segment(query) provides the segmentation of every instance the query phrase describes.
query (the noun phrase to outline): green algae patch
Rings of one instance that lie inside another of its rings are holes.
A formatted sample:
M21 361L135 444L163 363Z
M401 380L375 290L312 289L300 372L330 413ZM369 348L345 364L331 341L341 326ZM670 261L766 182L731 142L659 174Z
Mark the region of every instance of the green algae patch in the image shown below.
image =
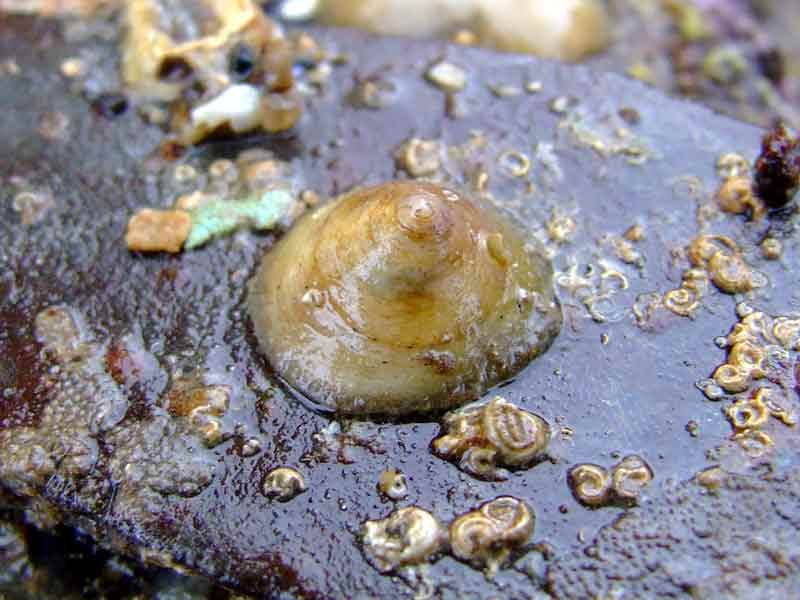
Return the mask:
M257 230L265 230L274 227L278 221L288 213L294 201L293 197L287 190L270 190L260 195L236 201L217 200L191 211L192 226L183 248L189 250L199 247L214 238L229 234L240 228L247 228Z

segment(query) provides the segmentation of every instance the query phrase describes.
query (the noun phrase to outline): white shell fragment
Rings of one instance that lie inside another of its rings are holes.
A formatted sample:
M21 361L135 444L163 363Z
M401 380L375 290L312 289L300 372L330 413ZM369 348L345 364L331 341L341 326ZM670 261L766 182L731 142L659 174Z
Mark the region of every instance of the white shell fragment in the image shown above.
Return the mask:
M258 89L251 85L243 84L231 85L210 101L195 108L191 112L192 123L197 127L204 127L210 130L227 123L235 133L240 133L254 129L259 125L260 117L260 105L261 95Z

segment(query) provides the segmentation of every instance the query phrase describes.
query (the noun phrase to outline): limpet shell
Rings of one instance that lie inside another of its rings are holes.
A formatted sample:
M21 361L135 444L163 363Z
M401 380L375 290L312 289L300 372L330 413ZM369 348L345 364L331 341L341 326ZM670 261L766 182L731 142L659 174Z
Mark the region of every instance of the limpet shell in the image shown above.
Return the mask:
M561 311L553 291L551 266L514 225L490 207L476 204L453 190L422 182L392 182L350 193L302 218L264 258L249 286L248 308L260 346L279 376L312 401L325 408L348 414L402 414L448 408L476 398L490 387L515 374L549 346L561 327Z

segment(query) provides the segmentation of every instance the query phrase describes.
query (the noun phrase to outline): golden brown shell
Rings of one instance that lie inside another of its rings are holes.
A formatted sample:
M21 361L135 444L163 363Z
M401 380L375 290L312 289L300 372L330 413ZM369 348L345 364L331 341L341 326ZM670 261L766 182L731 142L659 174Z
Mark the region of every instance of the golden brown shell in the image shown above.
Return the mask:
M574 466L568 473L568 479L574 495L582 504L593 507L605 505L610 501L612 489L611 484L611 476L605 468L599 465L585 463Z
M615 496L620 502L633 504L637 501L641 490L649 484L652 480L654 475L651 468L645 460L636 455L631 455L626 457L616 465L612 473L612 486Z
M303 477L299 472L292 468L288 467L279 467L269 472L264 479L262 486L262 493L269 498L274 498L282 502L290 500L299 494L307 490L307 486Z
M432 448L436 454L448 460L458 461L459 468L477 477L490 480L505 480L509 474L500 467L527 467L543 456L550 440L551 432L549 424L541 417L518 407L499 396L487 401L482 401L465 406L446 414L443 419L444 434L433 441Z
M440 523L430 512L414 506L394 510L387 518L380 520L369 520L364 523L361 534L363 549L368 561L382 573L394 571L403 567L417 565L425 562L442 548L446 535Z
M599 465L588 463L577 464L568 471L568 482L576 499L583 504L590 507L598 507L613 503L627 505L633 505L637 503L642 489L649 485L654 476L652 469L644 459L637 455L630 455L625 457L610 470Z
M420 182L398 182L357 190L306 216L266 255L250 285L248 305L260 346L280 376L316 403L339 412L396 414L447 408L478 397L490 387L516 373L549 345L561 326L561 311L552 291L552 268L506 219L487 207L480 207L451 189Z
M535 516L525 502L509 496L502 496L484 504L478 509L467 513L454 520L449 529L451 551L457 558L486 568L488 577L492 577L507 559L514 548L524 545L533 534L535 522Z

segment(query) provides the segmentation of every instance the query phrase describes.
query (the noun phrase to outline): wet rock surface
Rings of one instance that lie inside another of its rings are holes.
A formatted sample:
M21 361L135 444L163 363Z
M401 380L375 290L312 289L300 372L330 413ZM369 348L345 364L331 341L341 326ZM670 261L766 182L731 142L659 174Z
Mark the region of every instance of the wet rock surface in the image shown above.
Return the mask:
M674 486L665 492L663 500L639 511L628 513L601 530L595 542L581 550L556 559L548 571L548 591L557 598L588 597L743 597L767 598L785 594L791 596L800 592L800 550L795 543L800 527L797 510L800 505L800 487L795 471L765 476L728 476L720 486L710 489L693 481Z
M548 461L496 483L471 478L429 450L440 431L436 421L337 421L308 409L275 379L258 351L245 311L245 286L260 255L272 245L276 235L242 232L181 256L144 256L127 251L124 241L127 220L138 208L171 206L162 174L172 169L157 152L162 133L130 110L110 121L98 116L59 73L59 63L80 50L53 22L8 17L0 26L0 55L14 57L20 71L0 78L0 387L0 481L12 505L27 507L33 521L77 526L106 548L161 566L179 566L259 597L356 597L413 594L405 581L379 574L365 558L358 540L361 524L390 512L374 483L391 467L405 473L409 495L395 507L418 506L447 522L500 495L522 499L536 516L536 532L520 558L489 581L480 570L446 555L426 570L426 587L443 597L527 596L549 591L568 598L611 589L620 569L631 569L631 590L652 595L688 595L692 588L749 595L796 592L796 535L791 535L800 510L791 480L742 475L715 496L672 484L714 464L747 474L756 462L787 466L798 464L797 432L787 425L774 428L771 450L753 460L732 440L726 416L694 386L724 360L726 353L713 342L736 322L736 299L711 288L691 320L674 314L652 300L677 287L688 264L684 248L704 228L732 237L767 281L747 298L767 314L784 316L799 308L790 266L797 264L797 211L793 206L752 223L739 215L706 214L717 186L717 157L735 151L754 161L762 132L610 74L438 43L379 40L351 33L316 31L319 42L351 58L335 69L323 89L306 95L304 116L292 135L199 147L180 160L200 168L251 145L264 147L291 165L322 198L398 176L394 152L409 138L438 139L446 150L433 178L471 189L524 223L552 254L566 325L551 349L501 389L504 398L553 425ZM584 549L594 535L625 512L620 506L589 510L575 501L566 480L569 465L585 462L611 464L627 454L641 455L656 475L636 507ZM221 387L229 392L226 409L201 422L169 407L177 392ZM445 58L468 74L457 119L444 92L423 77L430 65ZM285 465L301 470L308 490L286 502L270 502L261 489L267 473ZM374 74L393 83L395 95L377 111L348 104L354 82ZM51 192L54 202L35 222L24 223L12 204L18 182ZM42 137L35 124L54 111L68 116L69 137ZM738 507L740 500L761 531L776 531L770 542L751 549ZM757 578L719 561L718 552L729 547L734 555L759 561ZM673 541L664 510L679 524L700 518L707 529ZM768 235L785 243L780 262L762 259L757 245ZM498 97L488 85L508 84L523 90L527 81L541 82L541 91ZM523 152L531 168L508 171L497 159L509 151ZM41 323L48 310L62 311L61 334L42 335ZM615 243L637 223L647 233L629 244ZM95 41L95 51L114 66L113 46ZM695 576L696 561L709 564L710 579ZM586 556L592 547L607 548L609 559ZM769 550L773 540L782 539L782 555ZM207 426L221 432L209 445ZM636 126L620 119L634 111Z

